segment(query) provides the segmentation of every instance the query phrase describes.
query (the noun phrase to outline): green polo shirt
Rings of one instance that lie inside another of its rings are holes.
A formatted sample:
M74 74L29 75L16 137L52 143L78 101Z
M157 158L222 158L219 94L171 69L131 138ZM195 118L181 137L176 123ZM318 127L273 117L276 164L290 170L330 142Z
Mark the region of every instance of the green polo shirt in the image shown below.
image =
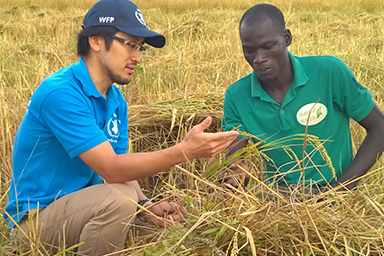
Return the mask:
M352 161L353 155L349 118L360 121L366 117L374 107L375 103L369 91L358 82L350 69L338 58L331 56L307 56L301 57L293 56L289 51L289 55L294 71L294 79L281 105L272 99L262 88L255 72L242 78L230 86L225 93L224 108L224 116L222 122L223 129L227 131L237 126L240 130L256 136L260 139L266 141L261 144L264 152L271 160L265 160L265 173L267 177L267 182L286 182L292 184L302 183L323 185L334 182L335 178L339 178ZM305 143L303 138L307 128L307 134L317 136L318 142L309 140ZM323 145L329 157L327 162L326 156L319 146L320 142ZM333 166L334 170L329 166Z

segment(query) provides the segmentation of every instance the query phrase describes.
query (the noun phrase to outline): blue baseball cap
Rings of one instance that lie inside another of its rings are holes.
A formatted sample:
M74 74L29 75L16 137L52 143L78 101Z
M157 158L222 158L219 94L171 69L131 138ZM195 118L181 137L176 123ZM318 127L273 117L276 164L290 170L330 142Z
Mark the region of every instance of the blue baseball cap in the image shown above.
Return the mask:
M83 29L96 26L111 26L121 31L130 35L145 38L145 43L155 47L160 48L164 46L166 41L164 36L156 32L149 30L147 27L142 14L138 7L132 2L128 0L100 0L89 9L84 18Z

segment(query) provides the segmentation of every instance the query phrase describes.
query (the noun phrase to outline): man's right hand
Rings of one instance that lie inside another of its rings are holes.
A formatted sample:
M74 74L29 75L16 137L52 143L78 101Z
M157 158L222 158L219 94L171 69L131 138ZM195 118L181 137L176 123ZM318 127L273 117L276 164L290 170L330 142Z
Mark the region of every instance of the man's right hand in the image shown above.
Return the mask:
M221 170L219 174L219 181L224 182L224 184L233 186L233 187L237 188L240 183L243 187L247 186L250 177L249 176L244 170L248 172L249 172L249 168L245 162L240 160L238 160L232 164L226 169Z
M212 157L224 151L238 135L239 133L235 131L222 132L212 133L206 133L203 131L211 125L212 121L211 117L207 117L204 121L199 124L195 126L189 131L184 139L180 144L185 155L189 159L201 157Z

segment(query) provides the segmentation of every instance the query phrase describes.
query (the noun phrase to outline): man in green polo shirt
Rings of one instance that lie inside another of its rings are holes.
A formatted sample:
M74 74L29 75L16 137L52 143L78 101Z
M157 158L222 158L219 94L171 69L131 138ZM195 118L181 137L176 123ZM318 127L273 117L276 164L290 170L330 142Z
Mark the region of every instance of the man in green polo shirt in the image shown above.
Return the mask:
M227 131L237 128L242 131L258 137L253 139L255 143L262 141L261 146L265 147L265 153L270 160L265 160L265 172L267 183L282 184L304 184L322 188L331 186L343 189L355 186L355 180L366 173L384 149L384 115L376 105L369 91L356 80L353 73L340 59L330 56L313 56L295 57L287 49L292 40L291 31L285 27L284 16L277 7L266 4L259 4L249 9L242 17L239 28L244 56L254 71L231 85L226 91L224 105L224 115L221 126ZM367 130L367 135L354 159L349 122L350 118L354 119ZM248 140L240 135L229 148L228 157L240 149L246 147ZM237 161L229 168L241 176L246 176L242 170L248 168L244 162ZM237 187L238 181L223 171L225 182ZM327 155L322 149L326 149Z

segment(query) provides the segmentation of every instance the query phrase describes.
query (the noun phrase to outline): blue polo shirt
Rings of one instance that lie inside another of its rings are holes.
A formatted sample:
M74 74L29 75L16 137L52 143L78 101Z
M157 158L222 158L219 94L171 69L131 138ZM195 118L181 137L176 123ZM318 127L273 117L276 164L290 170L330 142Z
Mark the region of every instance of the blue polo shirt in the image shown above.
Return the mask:
M294 71L294 79L281 105L272 99L263 89L255 72L243 77L228 88L225 95L222 128L227 131L236 127L240 130L259 137L260 140L266 140L259 147L267 156L264 170L267 177L267 182L284 182L292 184L311 184L325 185L338 179L350 164L353 158L352 143L349 122L351 118L357 121L364 119L374 107L375 103L369 91L358 82L350 69L338 58L331 56L305 56L301 57L293 56L289 51L289 55ZM315 135L318 139L308 136L306 143L304 141L306 130L308 135ZM253 140L258 143L258 138Z
M70 193L102 182L102 178L81 160L78 155L105 141L109 141L117 154L127 153L128 134L127 130L128 122L126 102L118 88L113 85L109 87L106 98L99 93L92 80L84 62L81 58L80 61L58 71L44 79L33 94L28 104L27 110L15 137L12 160L13 170L9 194L9 201L5 209L12 218L17 222L23 217L28 210L40 207L46 207L56 199ZM4 218L13 226L13 222L4 214Z

